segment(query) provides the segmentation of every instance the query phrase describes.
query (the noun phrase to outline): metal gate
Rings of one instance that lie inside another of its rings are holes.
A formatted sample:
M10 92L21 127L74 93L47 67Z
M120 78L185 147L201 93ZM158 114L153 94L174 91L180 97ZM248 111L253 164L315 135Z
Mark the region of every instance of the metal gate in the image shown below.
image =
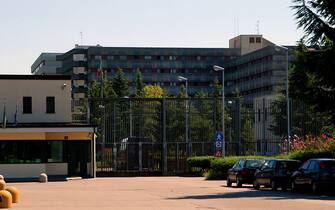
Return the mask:
M186 159L191 156L208 155L214 155L214 132L221 130L222 105L220 98L165 98L158 99L136 98L115 98L113 99L89 99L90 122L97 126L97 172L106 175L117 173L134 173L178 174L187 171ZM240 98L226 99L225 110L225 141L226 155L272 155L281 153L281 145L287 135L285 114L286 110L286 103L282 101L264 99L247 104ZM291 131L297 133L317 133L322 126L318 115L306 110L302 104L291 102Z

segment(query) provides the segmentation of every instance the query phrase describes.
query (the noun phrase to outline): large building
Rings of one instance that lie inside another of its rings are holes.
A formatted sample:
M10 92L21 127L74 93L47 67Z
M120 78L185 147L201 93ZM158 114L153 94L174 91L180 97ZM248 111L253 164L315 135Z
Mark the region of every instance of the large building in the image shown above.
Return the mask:
M286 52L282 50L277 50L276 45L259 35L241 35L234 38L229 41L229 48L183 48L115 47L89 46L78 46L65 53L56 55L56 61L62 63L61 67L51 66L47 62L39 69L39 57L34 63L31 70L32 74L50 74L45 69L53 68L53 72L63 75L72 75L72 83L74 103L74 107L81 106L83 102L83 98L87 97L87 91L89 86L92 81L101 79L97 72L101 65L107 73L107 77L112 79L117 69L122 68L129 82L131 87L134 87L135 75L136 70L139 69L143 75L144 82L150 84L156 83L168 91L168 94L174 95L178 93L181 82L177 80L179 75L187 78L189 87L188 91L190 95L200 91L209 93L213 92L213 82L217 79L221 82L221 73L213 71L213 65L218 65L226 68L225 73L225 95L232 96L238 91L251 102L253 98L266 95L276 94L281 83L284 81L286 72ZM42 55L46 56L49 53L42 53Z
M2 128L0 128L0 174L4 176L7 180L14 179L28 179L37 178L41 173L45 173L51 177L66 177L70 176L95 177L95 139L94 128L87 124L73 124L71 116L71 77L62 75L0 75L0 124Z

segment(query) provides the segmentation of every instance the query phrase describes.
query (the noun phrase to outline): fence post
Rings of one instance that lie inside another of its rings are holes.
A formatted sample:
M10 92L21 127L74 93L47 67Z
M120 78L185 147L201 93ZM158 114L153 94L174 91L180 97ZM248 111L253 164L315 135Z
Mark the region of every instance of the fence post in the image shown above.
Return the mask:
M166 175L167 173L167 150L166 133L166 101L164 97L161 102L162 108L161 107L162 117L162 132L163 150L163 175Z
M240 100L241 99L237 98L235 100L235 131L235 146L237 143L237 155L240 155L241 153L241 113L240 104Z

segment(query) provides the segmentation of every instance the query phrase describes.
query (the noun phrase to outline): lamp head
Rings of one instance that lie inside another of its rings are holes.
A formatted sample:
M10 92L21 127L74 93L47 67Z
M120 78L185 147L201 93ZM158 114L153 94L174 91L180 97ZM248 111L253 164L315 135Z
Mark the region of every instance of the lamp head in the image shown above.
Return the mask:
M180 76L178 76L178 80L181 81L187 81L188 79L184 77Z
M213 68L215 71L224 71L225 68L224 68L220 66L214 65Z

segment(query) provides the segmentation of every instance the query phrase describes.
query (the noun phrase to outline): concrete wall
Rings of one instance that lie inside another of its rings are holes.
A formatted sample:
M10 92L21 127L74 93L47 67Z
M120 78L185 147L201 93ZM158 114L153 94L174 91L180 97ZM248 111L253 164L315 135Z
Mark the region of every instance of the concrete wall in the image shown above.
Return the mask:
M68 164L66 163L44 163L42 164L0 164L0 174L2 175L6 178L33 178L37 177L42 173L46 173L48 176L53 175L67 175L68 173Z
M0 79L0 121L2 124L4 104L6 104L6 116L9 123L13 123L17 106L17 117L18 123L31 123L50 122L54 123L61 122L71 122L71 80L35 80L33 79L21 80ZM23 114L23 96L32 96L32 114ZM46 96L55 96L55 114L46 114Z

